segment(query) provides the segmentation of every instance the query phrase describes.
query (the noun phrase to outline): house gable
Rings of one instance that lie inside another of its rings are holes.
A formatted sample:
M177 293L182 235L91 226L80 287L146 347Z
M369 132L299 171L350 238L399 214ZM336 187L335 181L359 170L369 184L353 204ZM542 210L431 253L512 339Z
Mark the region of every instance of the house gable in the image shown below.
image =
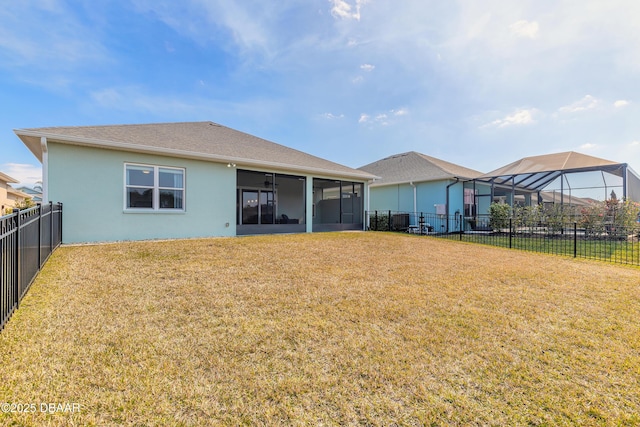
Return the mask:
M451 180L456 178L465 179L474 178L481 175L480 172L413 151L405 153L396 154L361 167L359 169L379 177L371 184L371 188L387 185L445 180Z

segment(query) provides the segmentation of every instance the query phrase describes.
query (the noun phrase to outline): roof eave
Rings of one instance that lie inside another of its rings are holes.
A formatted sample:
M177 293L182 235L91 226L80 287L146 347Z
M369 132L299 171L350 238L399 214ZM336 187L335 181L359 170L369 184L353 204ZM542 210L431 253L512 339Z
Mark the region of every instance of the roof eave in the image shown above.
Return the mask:
M19 181L12 177L1 172L0 173L0 181L2 181L8 183L18 183Z
M7 188L7 193L16 196L24 198L32 198L33 196L29 194L10 187Z
M424 183L440 181L455 181L458 177L461 183L466 180L473 180L473 178L468 178L460 176L450 176L446 177L442 177L431 179L422 179L404 180L398 181L378 182L374 182L369 185L373 188L394 185L398 185L416 183Z

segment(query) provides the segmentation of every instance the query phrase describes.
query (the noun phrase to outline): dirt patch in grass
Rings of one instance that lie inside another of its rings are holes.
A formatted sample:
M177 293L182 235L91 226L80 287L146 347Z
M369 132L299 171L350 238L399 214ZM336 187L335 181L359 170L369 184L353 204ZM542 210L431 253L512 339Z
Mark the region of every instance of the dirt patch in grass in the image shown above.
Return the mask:
M36 405L33 413L0 412L0 424L36 425L418 425L640 425L640 269L421 237L374 233L338 233L133 243L58 248L0 337L0 402ZM41 403L78 404L81 410L55 413L43 413Z

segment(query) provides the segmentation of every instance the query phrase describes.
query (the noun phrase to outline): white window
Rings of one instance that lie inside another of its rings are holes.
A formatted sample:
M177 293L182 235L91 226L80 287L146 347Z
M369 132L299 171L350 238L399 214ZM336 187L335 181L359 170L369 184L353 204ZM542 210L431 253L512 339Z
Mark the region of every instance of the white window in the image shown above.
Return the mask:
M184 211L185 170L181 168L175 168L135 164L125 164L125 210L158 211Z

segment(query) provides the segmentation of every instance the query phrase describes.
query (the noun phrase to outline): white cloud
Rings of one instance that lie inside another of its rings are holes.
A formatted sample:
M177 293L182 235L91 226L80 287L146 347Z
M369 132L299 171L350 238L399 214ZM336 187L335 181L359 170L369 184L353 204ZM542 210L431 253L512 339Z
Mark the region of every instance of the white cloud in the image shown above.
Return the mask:
M582 150L593 150L597 148L598 146L597 144L591 143L586 143L580 146L581 151Z
M370 114L362 113L358 122L361 123L368 123L373 125L388 126L393 124L397 122L397 119L403 116L407 116L409 112L407 108L401 108L399 109L392 109L386 112L377 113L373 116Z
M160 21L171 28L177 33L189 37L197 44L205 46L211 43L244 59L252 54L262 55L266 58L272 58L279 53L283 43L289 43L289 47L300 41L299 35L294 39L291 35L296 27L297 22L288 22L284 25L293 6L292 2L268 2L248 0L240 2L232 2L221 0L186 0L179 2L148 0L131 0L138 12Z
M6 163L1 165L0 166L0 170L6 174L19 181L19 184L12 184L16 187L24 185L32 187L36 181L42 181L42 171L41 166L37 165L16 163Z
M196 97L173 96L162 93L150 93L146 88L137 86L124 86L126 87L107 88L90 92L88 97L94 106L114 111L145 113L160 117L175 117L196 116L203 117L206 112L217 114L216 102L209 99ZM236 106L232 104L225 107L231 110Z
M320 117L330 120L342 119L345 117L344 114L334 115L336 114L330 113L325 113L320 115L322 116Z
M575 113L592 109L596 108L599 105L600 101L594 97L590 95L586 95L584 98L569 105L559 108L558 113Z
M367 0L356 0L354 7L348 2L344 0L328 0L333 4L331 8L331 13L335 18L344 19L354 19L359 21L361 17L361 7L369 1Z
M97 39L95 28L80 19L71 7L67 7L60 2L10 2L3 5L3 9L0 13L0 53L4 52L9 53L10 60L3 60L4 66L16 64L48 69L48 71L70 65L79 66L104 61L106 57L105 49ZM52 32L51 25L52 21L56 23L56 29Z
M359 67L363 70L367 72L370 72L374 70L375 68L375 66L370 64L363 64Z
M629 147L631 148L635 148L640 147L640 140L635 140L628 144Z
M383 113L376 115L374 122L378 124L383 126L387 126L391 123L389 123L387 114Z
M534 116L538 114L538 109L518 109L511 114L501 119L499 119L484 125L480 128L496 127L494 128L504 128L512 126L521 125L527 125L535 123Z
M513 33L519 37L534 39L538 37L539 25L536 21L531 22L524 20L519 20L508 27Z
M358 76L353 79L352 78L352 83L357 84L359 84L363 82L364 81L364 77L362 76Z
M618 100L614 102L614 107L619 108L625 107L629 105L630 103L630 101L626 100Z

